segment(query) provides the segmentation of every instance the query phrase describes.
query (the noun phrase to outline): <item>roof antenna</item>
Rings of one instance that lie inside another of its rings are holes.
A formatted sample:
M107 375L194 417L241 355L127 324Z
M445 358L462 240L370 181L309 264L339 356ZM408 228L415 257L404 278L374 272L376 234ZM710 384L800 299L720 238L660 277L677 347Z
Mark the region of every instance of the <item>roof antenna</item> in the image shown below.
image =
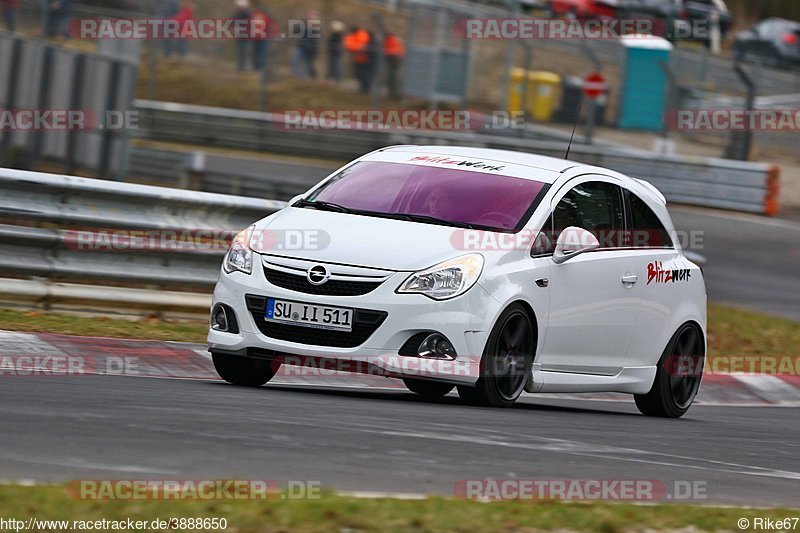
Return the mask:
M574 124L573 123L573 128L569 142L565 157L565 161L569 159L571 148L573 141L576 129L577 124L580 118L580 114L582 106L583 98L581 98L578 104L578 108L577 113Z

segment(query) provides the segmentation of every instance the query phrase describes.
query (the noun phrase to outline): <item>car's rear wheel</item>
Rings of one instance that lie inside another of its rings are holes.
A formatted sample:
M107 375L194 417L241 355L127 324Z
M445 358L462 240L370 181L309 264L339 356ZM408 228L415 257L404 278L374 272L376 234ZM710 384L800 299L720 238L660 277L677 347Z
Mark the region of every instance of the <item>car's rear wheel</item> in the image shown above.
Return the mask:
M272 379L277 371L279 364L265 360L257 360L248 358L217 353L213 353L212 357L215 368L219 376L224 380L234 385L250 387L257 387L266 383Z
M650 416L678 418L684 415L691 406L698 392L702 376L705 356L702 335L696 325L686 323L673 336L659 362L653 386L647 394L634 396L635 402L641 413Z
M413 392L427 398L439 398L448 394L454 387L453 385L445 383L411 378L404 378L403 381L408 389Z
M521 304L512 304L500 316L488 339L481 363L481 375L474 387L458 386L459 396L468 403L497 407L508 407L514 404L521 394L531 371L536 342L533 324L528 314Z

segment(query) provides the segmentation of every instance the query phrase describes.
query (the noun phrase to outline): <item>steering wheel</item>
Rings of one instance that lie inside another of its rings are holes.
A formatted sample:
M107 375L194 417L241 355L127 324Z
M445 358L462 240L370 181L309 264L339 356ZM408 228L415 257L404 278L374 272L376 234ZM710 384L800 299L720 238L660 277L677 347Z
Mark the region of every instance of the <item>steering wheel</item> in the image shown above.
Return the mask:
M513 217L505 213L495 211L487 213L481 216L480 220L476 222L483 225L492 225L490 224L484 224L484 221L488 221L492 223L499 223L506 228L511 228L515 227L518 221Z

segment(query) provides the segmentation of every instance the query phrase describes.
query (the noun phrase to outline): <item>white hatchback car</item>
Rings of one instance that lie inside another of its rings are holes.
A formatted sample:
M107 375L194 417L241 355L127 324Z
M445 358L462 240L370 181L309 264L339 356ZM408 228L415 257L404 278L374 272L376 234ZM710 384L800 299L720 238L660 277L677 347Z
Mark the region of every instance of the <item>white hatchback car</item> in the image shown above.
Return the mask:
M456 387L460 396L472 404L511 406L523 392L617 392L633 394L640 410L647 415L678 417L687 411L699 390L706 344L706 294L702 271L682 253L663 197L651 184L605 169L554 158L499 150L432 146L396 146L374 151L344 166L287 206L237 235L227 254L213 299L208 346L220 377L236 385L259 386L269 381L283 364L317 364L321 368L374 373L403 379L410 390L429 397L443 396ZM293 245L286 243L286 235L306 235Z

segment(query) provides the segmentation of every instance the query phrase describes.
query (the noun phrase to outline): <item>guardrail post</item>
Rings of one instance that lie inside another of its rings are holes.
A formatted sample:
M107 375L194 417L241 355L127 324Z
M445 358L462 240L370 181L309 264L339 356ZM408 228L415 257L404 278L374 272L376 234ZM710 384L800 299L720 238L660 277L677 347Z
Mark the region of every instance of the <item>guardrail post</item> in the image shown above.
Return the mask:
M182 181L181 188L192 190L203 190L203 185L206 168L206 153L202 151L195 151L188 155L188 169Z
M82 103L82 85L84 77L86 61L86 54L80 53L75 58L72 76L72 84L70 98L70 103L71 109L76 110L80 108ZM77 151L79 132L75 131L69 131L67 139L65 171L68 174L75 174L77 167Z
M724 157L728 159L747 161L749 160L751 151L753 133L749 127L743 131L732 131L731 138L725 152ZM755 97L756 87L753 78L742 68L741 64L737 63L734 68L737 74L745 85L747 92L745 106L745 110L748 114L752 113L755 107Z
M102 122L105 130L101 132L102 138L100 152L100 158L97 175L105 180L111 178L111 162L115 132L109 125ZM122 65L120 61L112 61L109 77L108 91L106 97L105 111L113 110L117 102L116 101L118 91L120 72ZM101 121L107 121L108 115L101 118Z
M47 109L50 104L50 95L54 49L50 44L43 49L42 64L40 74L39 90L37 100L37 106L40 110ZM25 168L33 168L41 155L42 147L42 141L45 131L35 130L32 133L32 138L29 149L26 155L27 160L25 163Z

